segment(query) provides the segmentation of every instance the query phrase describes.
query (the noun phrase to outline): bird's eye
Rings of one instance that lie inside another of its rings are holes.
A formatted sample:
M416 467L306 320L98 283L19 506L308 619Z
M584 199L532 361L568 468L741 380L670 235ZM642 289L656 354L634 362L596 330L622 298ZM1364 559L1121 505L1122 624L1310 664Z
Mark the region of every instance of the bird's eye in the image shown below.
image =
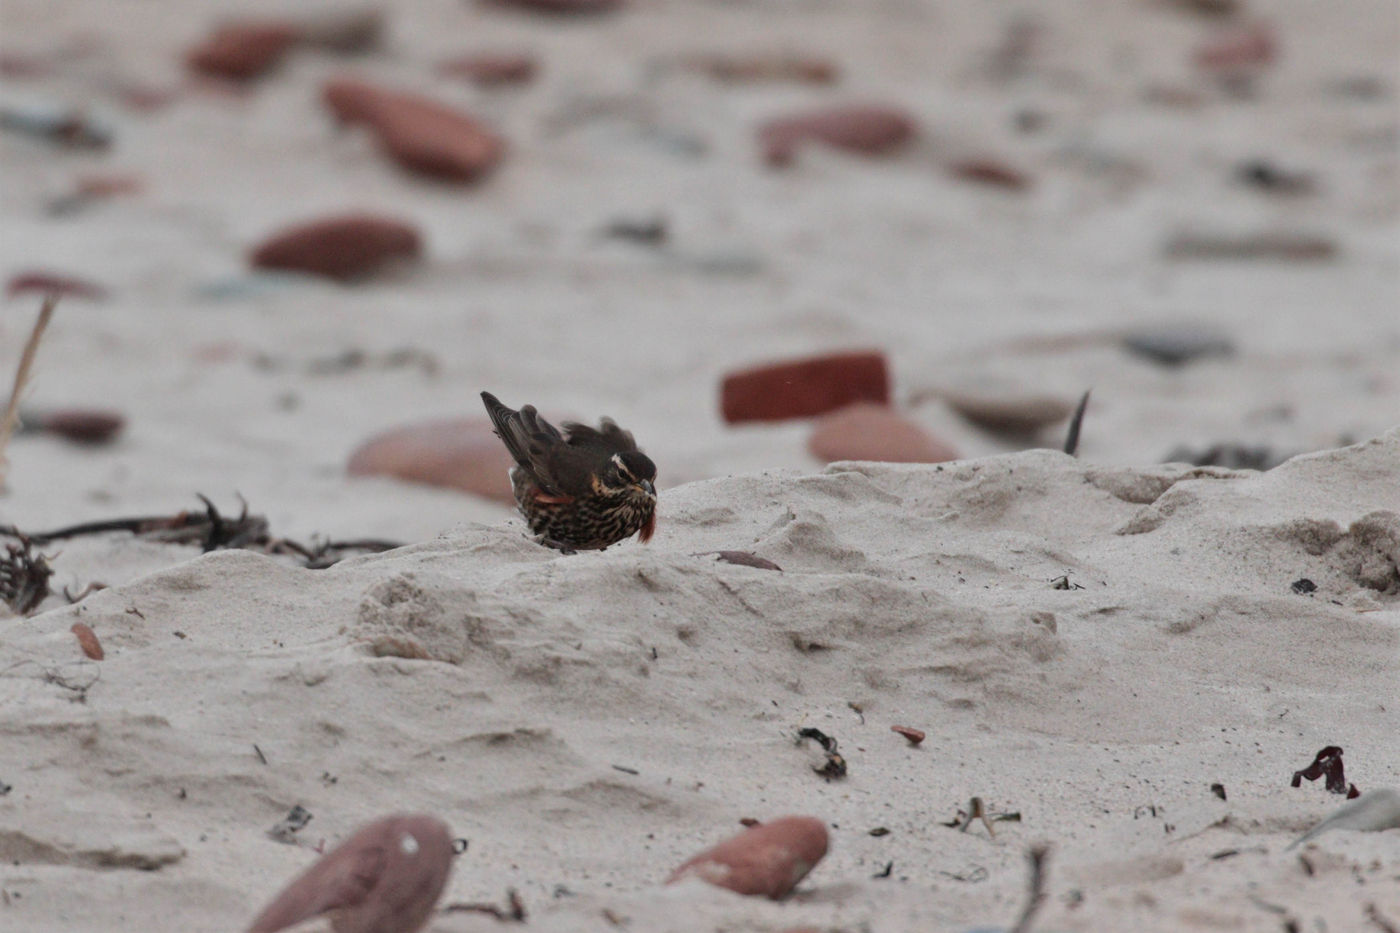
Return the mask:
M635 482L636 478L627 466L620 455L614 455L611 460L616 475L621 483Z

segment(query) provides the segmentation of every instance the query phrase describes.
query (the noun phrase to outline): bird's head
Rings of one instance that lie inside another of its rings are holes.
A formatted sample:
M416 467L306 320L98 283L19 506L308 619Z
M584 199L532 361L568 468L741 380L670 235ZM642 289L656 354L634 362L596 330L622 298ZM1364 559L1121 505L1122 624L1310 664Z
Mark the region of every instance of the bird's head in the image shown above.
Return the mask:
M610 459L608 467L603 476L604 485L615 491L639 491L654 499L655 495L654 483L656 476L656 467L652 460L640 451L630 450L614 454Z

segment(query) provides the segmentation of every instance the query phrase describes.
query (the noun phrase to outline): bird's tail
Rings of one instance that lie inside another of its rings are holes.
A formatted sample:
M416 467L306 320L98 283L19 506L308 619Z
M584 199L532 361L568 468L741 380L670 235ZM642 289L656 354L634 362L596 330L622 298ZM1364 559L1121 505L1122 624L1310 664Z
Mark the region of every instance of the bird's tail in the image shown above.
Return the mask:
M481 396L495 431L518 463L528 463L528 433L522 422L520 412L509 408L491 393L482 390Z

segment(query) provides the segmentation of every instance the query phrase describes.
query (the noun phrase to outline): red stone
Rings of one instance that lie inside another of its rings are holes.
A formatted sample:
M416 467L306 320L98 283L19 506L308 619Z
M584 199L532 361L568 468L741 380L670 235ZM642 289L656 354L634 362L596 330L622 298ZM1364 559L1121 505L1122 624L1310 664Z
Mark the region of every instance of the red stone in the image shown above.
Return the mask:
M124 415L114 411L75 409L60 409L40 413L25 420L29 428L60 436L79 443L100 444L109 442L123 429L125 422Z
M7 288L7 295L11 297L26 292L38 292L44 294L55 294L93 300L101 300L107 297L106 289L92 282L72 277L41 271L30 271L17 274L10 279Z
M488 87L529 83L535 76L538 67L533 57L523 54L476 54L447 59L437 65L437 72L446 77L465 79L479 86Z
M858 403L823 417L816 424L808 442L809 451L821 461L830 462L847 460L864 461L934 463L958 459L956 451L926 433L922 428L884 406L868 403Z
M145 185L141 176L132 174L81 174L76 177L74 187L78 194L90 198L103 198L140 193Z
M822 820L804 816L787 816L753 826L688 860L669 877L667 884L691 876L745 895L761 895L776 900L786 897L824 856L828 849L828 832Z
M1031 185L1030 177L1016 169L994 160L986 158L975 158L954 162L949 166L949 170L954 176L973 182L1001 187L1016 191L1028 189Z
M427 923L451 873L454 850L448 826L432 816L417 814L391 816L367 825L315 863L279 894L252 924L247 933L272 933L334 910L333 926L337 933L415 933Z
M348 475L376 475L460 490L513 506L514 499L508 472L515 462L493 431L489 420L473 418L424 422L395 428L375 436L360 446L352 455L348 464Z
M623 0L485 0L490 5L517 8L530 11L554 14L584 14L610 12L623 6Z
M877 352L854 352L765 365L728 374L723 380L721 406L725 422L770 421L816 416L858 401L889 403L890 382L884 354Z
M263 75L279 63L287 50L299 40L298 29L290 23L275 21L230 23L219 27L206 39L187 53L186 61L193 70L212 76L238 80L249 80Z
M385 90L354 79L334 79L323 87L323 99L341 122L366 124L377 135L384 150L402 166L411 171L445 180L468 182L480 180L492 171L504 156L505 142L476 120L449 107L416 95Z
M913 746L918 746L926 737L925 733L921 730L911 727L899 725L891 725L891 731L901 735Z
M917 131L915 121L904 112L890 107L874 105L850 105L825 109L772 120L759 127L759 138L767 163L779 166L791 164L800 145L810 142L819 142L851 153L872 156L889 153L913 139Z
M1255 69L1271 64L1277 56L1277 42L1272 29L1264 23L1256 23L1225 34L1198 47L1194 54L1194 60L1198 67L1211 72L1236 72L1247 69Z
M280 231L253 250L249 261L256 267L300 271L347 282L370 276L390 262L417 259L421 253L421 238L414 227L396 220L365 214L351 214L317 220Z

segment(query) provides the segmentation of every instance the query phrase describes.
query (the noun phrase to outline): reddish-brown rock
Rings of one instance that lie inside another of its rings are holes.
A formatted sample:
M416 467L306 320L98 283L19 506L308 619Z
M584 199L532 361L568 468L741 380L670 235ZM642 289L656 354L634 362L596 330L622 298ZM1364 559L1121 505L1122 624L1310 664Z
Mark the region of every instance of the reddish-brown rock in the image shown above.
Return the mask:
M486 5L512 7L537 12L555 14L589 14L609 12L623 7L623 0L483 0Z
M781 420L819 415L852 403L862 401L889 403L890 381L884 354L877 352L852 352L764 365L728 374L723 380L721 404L724 419L730 423Z
M537 64L534 58L526 54L482 53L461 56L441 61L436 67L437 72L446 77L464 79L482 87L492 87L528 83L536 76Z
M187 53L186 61L193 70L208 75L236 80L249 80L263 75L279 63L288 49L299 40L298 29L290 23L278 21L255 22L228 23L219 27L206 39Z
M692 876L744 895L761 895L777 900L786 897L824 856L828 849L828 834L825 824L819 819L803 816L787 816L753 826L690 859L673 872L667 884Z
M124 415L114 411L78 409L60 409L41 412L36 415L26 414L24 418L26 429L57 435L78 443L101 444L109 442L121 431L125 423Z
M333 927L339 933L415 933L426 924L449 877L454 856L453 843L447 826L432 816L417 814L391 816L367 825L316 862L279 894L254 922L247 933L272 933L314 917L334 911Z
M70 630L75 635L84 654L91 660L102 661L105 657L105 653L96 635L89 625L79 622L73 624Z
M856 154L872 156L891 152L913 139L916 134L916 125L912 118L902 111L890 107L874 105L850 105L829 108L772 120L759 127L759 139L767 163L778 166L791 164L800 145L816 142Z
M1197 66L1207 72L1228 74L1251 70L1260 69L1273 63L1278 53L1277 42L1272 28L1263 23L1254 23L1221 35L1198 47L1193 56Z
M101 300L107 297L106 289L95 283L74 277L43 271L26 271L14 275L9 281L7 287L7 295L11 297L27 292L36 292L42 294L55 294L93 300Z
M477 181L489 174L503 158L505 142L472 117L421 96L382 89L355 79L340 78L330 81L323 87L323 99L339 120L346 123L364 123L376 134L383 149L402 166L411 171L445 180L464 182Z
M79 196L94 199L139 194L145 185L141 175L116 173L110 174L89 173L77 175L74 182L74 189Z
M901 735L913 746L917 746L922 743L926 736L924 731L911 727L899 725L891 725L891 731Z
M820 460L827 462L847 460L934 463L958 459L956 451L929 435L920 427L885 406L868 403L858 403L823 417L816 424L808 441L809 451Z
M973 158L954 162L949 165L949 171L956 177L969 181L1019 191L1031 187L1031 178L1024 173L1001 162L988 158Z
M322 100L340 123L348 124L369 123L373 114L385 96L393 93L355 78L341 77L329 80L322 86Z
M486 419L458 419L425 422L392 429L368 440L353 453L348 464L349 475L380 475L463 491L511 505L514 500L508 473L514 462Z
M316 220L280 231L252 251L250 261L256 267L304 272L343 281L351 281L372 275L391 262L418 259L422 249L420 236L415 228L397 220L366 214L350 214Z

